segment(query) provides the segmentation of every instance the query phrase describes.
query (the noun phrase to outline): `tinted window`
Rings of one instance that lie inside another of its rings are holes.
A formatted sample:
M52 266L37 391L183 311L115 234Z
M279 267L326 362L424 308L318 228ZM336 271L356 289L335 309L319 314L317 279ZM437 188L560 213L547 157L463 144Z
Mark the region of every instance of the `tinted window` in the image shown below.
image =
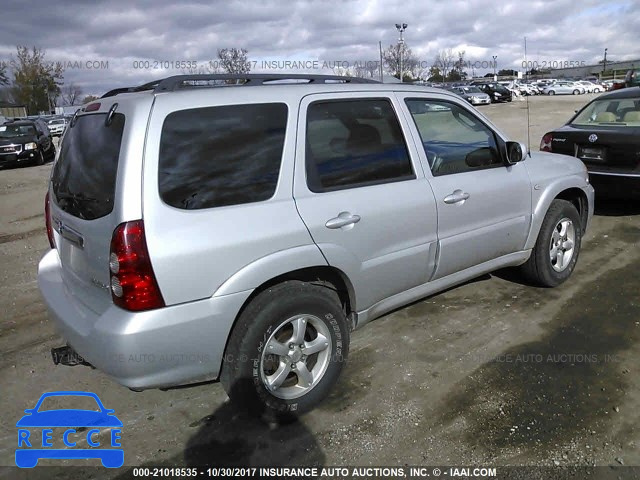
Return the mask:
M287 117L287 107L284 103L210 107L178 111L167 116L162 129L159 164L159 189L161 197L168 205L183 209L200 209L268 200L274 194L277 183L284 143Z
M410 99L406 102L419 132L431 170L434 176L459 173L503 165L493 132L468 111L455 104L443 101L416 99Z
M124 115L115 113L109 126L105 125L106 114L95 114L79 116L72 127L68 129L61 146L60 156L55 165L52 177L53 189L59 207L77 217L90 220L107 215L112 211L119 155L125 120Z
M320 192L411 179L415 178L407 150L397 118L389 101L373 99L369 100L316 102L309 106L307 114L307 138L306 158L307 182L311 191Z

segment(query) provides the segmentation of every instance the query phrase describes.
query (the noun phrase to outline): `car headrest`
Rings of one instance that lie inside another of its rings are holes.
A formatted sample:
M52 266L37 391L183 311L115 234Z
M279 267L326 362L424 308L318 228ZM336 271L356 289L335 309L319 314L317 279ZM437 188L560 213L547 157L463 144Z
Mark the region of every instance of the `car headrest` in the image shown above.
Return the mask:
M615 114L611 112L599 112L595 118L595 122L616 122L617 119Z
M640 111L629 111L624 115L623 120L625 122L640 122Z

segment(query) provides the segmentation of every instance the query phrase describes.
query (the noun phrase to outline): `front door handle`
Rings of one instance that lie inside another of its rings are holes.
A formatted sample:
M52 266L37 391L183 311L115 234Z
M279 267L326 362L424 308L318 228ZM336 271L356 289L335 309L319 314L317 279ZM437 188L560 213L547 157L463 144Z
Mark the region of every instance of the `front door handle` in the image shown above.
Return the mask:
M463 202L469 198L471 194L461 191L463 190L458 189L453 192L444 198L444 202L448 204L453 204Z
M352 225L359 222L361 218L359 215L353 215L349 212L341 212L338 216L329 220L325 224L325 226L330 229L337 229L345 226Z

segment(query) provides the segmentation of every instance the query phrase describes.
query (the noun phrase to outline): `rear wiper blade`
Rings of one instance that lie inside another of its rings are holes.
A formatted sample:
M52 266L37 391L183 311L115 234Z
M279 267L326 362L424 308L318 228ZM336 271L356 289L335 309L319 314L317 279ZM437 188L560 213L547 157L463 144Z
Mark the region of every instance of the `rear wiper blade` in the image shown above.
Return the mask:
M59 199L78 201L87 202L91 202L96 203L100 201L96 198L90 197L80 193L76 194L67 192L57 192L55 196Z

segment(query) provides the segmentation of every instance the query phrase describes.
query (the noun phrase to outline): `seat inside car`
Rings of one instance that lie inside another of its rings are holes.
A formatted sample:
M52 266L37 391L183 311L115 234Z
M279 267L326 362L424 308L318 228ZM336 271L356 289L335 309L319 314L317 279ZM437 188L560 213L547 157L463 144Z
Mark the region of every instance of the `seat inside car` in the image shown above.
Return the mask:
M595 122L616 122L617 118L615 114L611 112L599 112L595 118Z
M624 114L623 121L626 122L640 122L640 111L630 111Z

